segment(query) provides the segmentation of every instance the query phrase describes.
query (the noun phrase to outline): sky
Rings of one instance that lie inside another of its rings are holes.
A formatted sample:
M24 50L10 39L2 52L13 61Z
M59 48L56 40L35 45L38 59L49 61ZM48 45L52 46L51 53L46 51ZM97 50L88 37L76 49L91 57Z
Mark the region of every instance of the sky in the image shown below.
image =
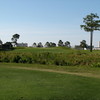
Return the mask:
M81 40L86 40L88 45L89 45L90 41L90 33L88 32L86 32L80 28L80 25L84 24L83 22L83 18L87 15L91 13L97 13L98 16L100 16L100 0L0 0L0 38L3 42L3 43L11 41L12 35L16 34L16 33L20 35L20 38L18 39L18 43L28 43L29 46L31 46L34 42L39 43L37 42L42 42L44 45L47 41L50 42L54 42L57 44L59 40L62 40L63 42L70 41L70 42L72 46L77 45L79 45ZM98 48L98 44L100 40L100 31L95 31L94 34L93 41L93 45Z

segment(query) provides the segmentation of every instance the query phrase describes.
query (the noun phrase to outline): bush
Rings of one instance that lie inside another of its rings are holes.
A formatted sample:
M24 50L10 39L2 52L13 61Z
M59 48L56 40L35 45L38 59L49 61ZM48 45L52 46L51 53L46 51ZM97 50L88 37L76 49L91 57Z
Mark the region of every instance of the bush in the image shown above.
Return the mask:
M100 67L100 63L96 63L94 64L90 65L93 67Z
M67 66L77 66L84 65L88 65L92 66L91 65L96 67L100 67L100 54L90 53L78 53L80 52L76 53L78 52L67 54L63 53L59 53L45 52L37 52L39 53L33 52L35 53L30 52L26 52L24 53L20 52L20 53L15 52L11 52L7 51L9 52L0 52L0 62L5 62L9 63L7 62L16 63L30 63L30 64L34 63L41 64L52 65Z

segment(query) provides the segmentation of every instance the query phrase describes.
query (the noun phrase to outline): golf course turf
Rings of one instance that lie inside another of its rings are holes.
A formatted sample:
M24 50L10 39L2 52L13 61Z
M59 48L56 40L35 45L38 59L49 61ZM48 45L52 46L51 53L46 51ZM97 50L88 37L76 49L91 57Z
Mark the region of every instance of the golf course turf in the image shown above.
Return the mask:
M20 69L16 67L16 66L10 68L11 65L13 66L13 64L5 64L1 64L0 69L0 100L100 100L100 78L91 77L87 77L78 75L61 73L52 72L37 70L30 70L24 69L24 68L22 65L23 69L20 68Z

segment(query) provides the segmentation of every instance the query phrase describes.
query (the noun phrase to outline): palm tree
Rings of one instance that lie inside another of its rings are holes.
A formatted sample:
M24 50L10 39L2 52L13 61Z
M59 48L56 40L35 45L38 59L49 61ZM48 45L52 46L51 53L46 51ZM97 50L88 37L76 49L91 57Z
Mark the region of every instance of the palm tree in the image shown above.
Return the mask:
M80 25L80 27L84 29L86 32L90 32L90 50L92 53L92 49L93 45L92 47L93 37L93 32L97 30L100 30L100 20L95 20L99 18L100 17L96 14L92 13L88 15L84 18L83 19L83 23L84 21L85 25Z

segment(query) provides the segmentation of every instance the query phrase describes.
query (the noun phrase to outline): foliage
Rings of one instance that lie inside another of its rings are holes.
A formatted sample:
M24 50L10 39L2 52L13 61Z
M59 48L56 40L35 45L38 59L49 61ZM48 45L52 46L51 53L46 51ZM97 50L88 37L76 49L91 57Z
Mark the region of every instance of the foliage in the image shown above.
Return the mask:
M64 46L66 47L70 47L68 48L72 47L70 46L70 42L68 41L66 41Z
M86 32L90 32L90 48L91 46L90 50L92 53L92 43L93 39L92 41L93 37L93 32L99 30L100 30L100 20L95 20L99 18L100 17L96 14L90 13L92 14L88 15L84 18L83 19L83 23L84 21L85 25L80 25L82 29L83 28Z
M98 62L91 65L94 67L100 67L100 62Z
M32 46L33 47L37 47L37 44L34 42Z
M46 42L45 47L56 47L56 44L52 42Z
M13 49L12 43L11 42L7 42L5 43L0 46L1 50L9 50Z
M50 43L48 42L46 42L45 45L45 47L50 47Z
M37 46L38 47L43 47L42 43L40 41Z
M4 44L3 43L0 39L0 45Z
M58 46L64 46L63 41L61 40L58 41Z
M15 46L17 43L17 39L19 39L20 35L18 34L14 34L11 39Z
M88 47L87 43L86 45L86 40L82 40L80 43L80 47L84 48L83 49Z
M65 43L61 40L58 41L58 46L61 47L65 47L70 48L71 46L69 41L66 41Z
M62 49L60 48L56 49L55 47L55 51L53 48L48 49L44 48L43 49L37 48L37 49L35 48L31 50L36 50L32 52L30 51L25 52L26 49L27 51L27 48L22 49L18 49L21 51L19 52L10 51L6 52L0 52L0 62L5 62L20 63L38 64L52 65L67 66L79 66L84 65L88 66L88 65L90 66L94 64L96 64L100 62L100 53L98 52L94 53L90 53L87 51L82 51L67 49L63 47ZM64 52L57 52L57 50L61 50L60 49ZM53 51L50 51L51 50Z
M96 14L90 13L92 14L88 15L84 18L83 19L83 23L84 21L85 25L81 25L81 28L84 28L85 31L90 32L96 30L100 30L100 20L97 20L96 21L96 17L98 19L100 17Z

